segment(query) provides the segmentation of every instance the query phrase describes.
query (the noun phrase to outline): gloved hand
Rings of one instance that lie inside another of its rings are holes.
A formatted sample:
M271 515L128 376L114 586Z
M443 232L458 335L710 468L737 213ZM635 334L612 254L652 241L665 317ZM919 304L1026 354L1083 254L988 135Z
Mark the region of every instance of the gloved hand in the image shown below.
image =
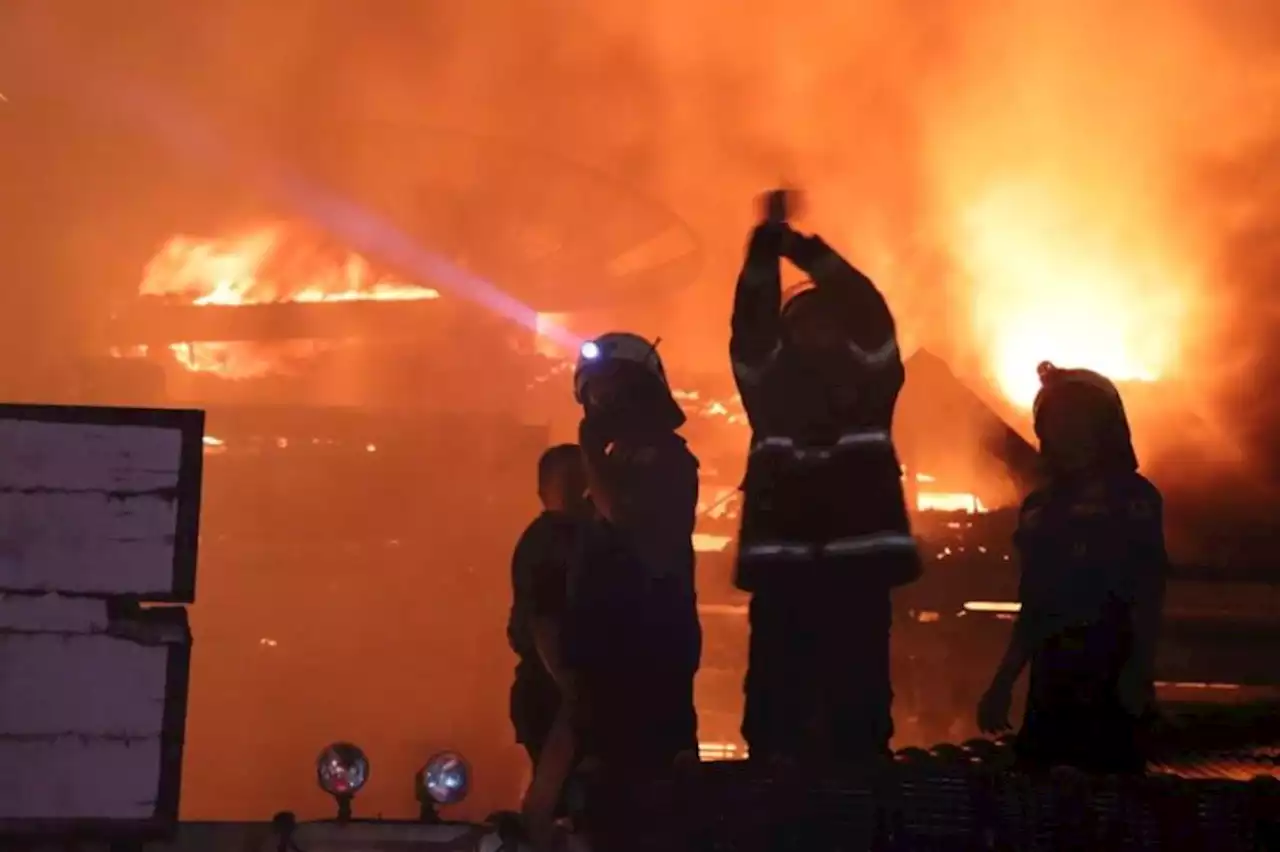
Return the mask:
M765 221L758 224L752 231L748 241L747 256L749 261L760 262L775 262L785 254L796 235L789 224Z
M587 415L580 421L578 433L579 437L579 444L585 453L592 457L604 453L612 439L606 430L600 418Z

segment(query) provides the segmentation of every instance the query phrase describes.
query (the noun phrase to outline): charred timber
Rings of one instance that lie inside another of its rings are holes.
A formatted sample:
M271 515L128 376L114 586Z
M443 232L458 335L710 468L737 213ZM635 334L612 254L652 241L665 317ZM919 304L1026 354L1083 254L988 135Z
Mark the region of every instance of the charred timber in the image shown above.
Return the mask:
M203 342L282 341L298 339L412 339L448 330L457 318L456 305L440 299L409 301L362 301L224 306L220 305L202 306L140 303L112 318L109 334L112 344L121 346Z

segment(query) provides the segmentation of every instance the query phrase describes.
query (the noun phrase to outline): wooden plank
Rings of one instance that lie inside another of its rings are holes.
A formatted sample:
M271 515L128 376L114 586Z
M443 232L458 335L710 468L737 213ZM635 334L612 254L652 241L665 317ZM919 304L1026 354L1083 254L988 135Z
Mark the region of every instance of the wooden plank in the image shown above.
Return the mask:
M12 769L0 775L0 827L6 821L70 821L93 820L138 822L153 819L157 809L157 777L162 747L159 736L126 740L111 740L72 735L55 738L24 740L0 738L0 764Z
M101 599L60 596L56 594L37 596L0 596L0 630L23 632L71 632L80 633L105 632L109 626L108 604Z
M28 633L0 632L0 676L3 680L5 698L0 704L0 742L69 736L96 738L150 739L160 736L166 687L168 648L164 644L146 645L102 633ZM6 806L0 795L0 815Z
M202 461L203 412L81 407L0 405L0 592L38 593L57 592L96 596L124 596L142 600L191 602L194 597Z
M141 610L108 602L50 598L43 603L39 617L17 609L0 612L9 624L0 629L0 679L5 697L0 706L0 764L13 770L0 773L0 834L69 834L89 828L124 834L159 830L176 823L189 674L190 634L184 609ZM87 621L89 629L31 628L32 621L66 624ZM92 613L86 605L92 603L105 612Z

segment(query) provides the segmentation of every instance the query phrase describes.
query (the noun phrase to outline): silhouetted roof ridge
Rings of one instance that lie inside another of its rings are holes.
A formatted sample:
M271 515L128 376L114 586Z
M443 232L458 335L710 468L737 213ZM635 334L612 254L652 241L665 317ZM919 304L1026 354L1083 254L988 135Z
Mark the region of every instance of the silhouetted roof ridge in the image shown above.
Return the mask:
M919 434L936 435L939 442L948 440L946 433L921 424L934 424L945 410L962 410L965 417L985 426L990 437L973 449L995 459L1028 489L1038 478L1039 456L1034 447L1003 417L989 399L960 378L945 359L921 346L905 358L903 365L906 375L896 420Z

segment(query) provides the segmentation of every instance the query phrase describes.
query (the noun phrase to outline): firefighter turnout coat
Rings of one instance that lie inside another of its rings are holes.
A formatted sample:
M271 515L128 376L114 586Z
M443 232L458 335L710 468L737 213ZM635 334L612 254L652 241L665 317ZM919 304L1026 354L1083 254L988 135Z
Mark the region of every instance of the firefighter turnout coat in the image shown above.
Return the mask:
M738 587L749 592L808 584L895 587L915 580L922 571L904 500L901 467L891 439L892 415L905 376L893 317L883 297L870 280L817 237L804 237L765 223L754 231L736 289L730 350L734 375L753 432L746 472L736 580ZM815 370L811 357L788 343L784 330L780 266L785 239L787 257L811 278L825 309L839 311L847 349L825 356L823 369Z

